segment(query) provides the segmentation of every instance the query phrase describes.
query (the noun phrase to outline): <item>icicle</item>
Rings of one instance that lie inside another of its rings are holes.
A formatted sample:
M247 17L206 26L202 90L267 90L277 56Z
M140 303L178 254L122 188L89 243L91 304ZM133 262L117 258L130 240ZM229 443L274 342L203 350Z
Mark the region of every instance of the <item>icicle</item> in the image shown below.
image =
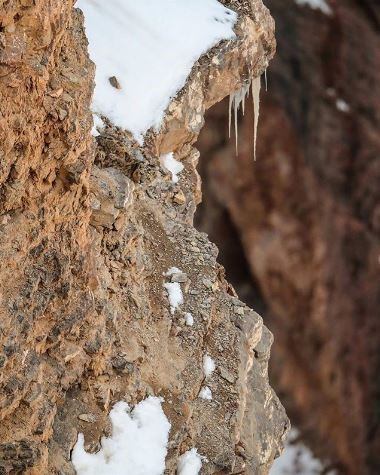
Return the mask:
M246 84L248 85L243 86L242 91L242 105L243 117L245 113L245 100L248 95L249 95L250 83Z
M245 98L249 95L250 83L246 84L241 89L231 94L229 100L229 138L231 135L232 108L233 108L234 120L235 137L236 155L238 155L238 111L241 105L242 105L243 116L244 115L245 109Z
M231 113L233 97L233 94L230 94L229 97L229 138L231 138Z
M236 156L238 156L238 123L237 116L239 104L237 99L237 95L235 95L234 98L234 117L235 135L235 140Z
M257 135L260 106L261 77L257 77L237 91L231 94L229 98L229 137L231 137L232 107L233 108L234 120L235 137L236 157L238 154L238 111L241 105L242 105L243 116L245 111L245 100L249 93L250 87L252 90L252 94L254 113L254 159L256 162L256 155ZM265 86L267 91L267 73L265 69Z
M254 111L254 159L256 162L256 150L257 134L259 114L260 104L260 95L261 83L261 79L262 78L258 77L252 80L252 92Z
M267 93L268 89L267 74L267 67L264 72L265 82L265 90Z

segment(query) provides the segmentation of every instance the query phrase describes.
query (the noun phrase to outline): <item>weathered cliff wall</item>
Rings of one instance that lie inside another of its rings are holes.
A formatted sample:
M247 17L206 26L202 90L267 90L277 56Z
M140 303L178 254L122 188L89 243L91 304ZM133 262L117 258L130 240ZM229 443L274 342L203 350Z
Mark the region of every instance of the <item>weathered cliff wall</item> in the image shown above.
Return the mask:
M274 52L273 21L259 0L241 7L225 1L240 12L236 40L216 47L196 65L183 91L170 106L160 133L151 133L141 148L126 133L108 124L96 141L90 134L92 123L90 108L95 66L88 60L82 15L70 1L39 1L19 0L0 6L0 129L1 133L0 168L0 473L74 474L70 453L80 432L84 432L87 451L97 451L100 436L109 430L108 412L114 401L125 400L133 405L151 394L164 397L164 410L172 426L166 472L175 473L178 455L195 446L208 460L201 473L265 473L280 450L288 424L283 408L268 383L267 368L272 337L259 316L239 300L231 286L225 281L223 269L216 263L217 249L191 225L201 193L196 167L199 155L193 145L202 126L204 111L250 77L260 75ZM174 185L160 163L160 155L172 151L185 167L180 182ZM213 392L212 402L197 397L205 379L202 364L205 354L212 356L218 368L207 383ZM185 300L179 311L171 312L164 284L174 278L181 285ZM182 270L175 277L163 276L174 265ZM194 326L186 325L185 312L193 314Z
M210 233L210 239L220 245L227 243L233 232L242 242L243 255L225 245L220 259L231 271L229 276L243 294L255 296L252 303L261 301L267 324L277 337L272 362L276 385L294 424L300 427L318 455L330 458L342 473L363 474L379 472L379 356L379 220L380 143L379 138L379 11L374 2L330 2L331 15L288 1L268 0L266 4L274 15L279 48L275 59L268 70L269 92L262 95L263 104L259 127L258 160L252 165L252 113L250 109L240 124L239 157L233 162L234 143L227 140L228 104L220 104L210 112L198 146L205 159L201 163L205 194L198 228ZM244 272L244 260L249 264Z

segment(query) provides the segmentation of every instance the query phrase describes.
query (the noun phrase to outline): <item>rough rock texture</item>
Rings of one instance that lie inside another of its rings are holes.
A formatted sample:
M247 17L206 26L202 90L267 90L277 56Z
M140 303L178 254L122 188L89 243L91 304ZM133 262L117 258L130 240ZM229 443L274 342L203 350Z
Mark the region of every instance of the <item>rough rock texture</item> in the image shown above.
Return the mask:
M250 304L265 314L265 322L276 336L273 365L276 387L295 425L300 428L319 456L329 458L342 474L374 474L380 472L379 361L380 333L379 329L380 171L379 105L380 89L379 9L375 2L331 2L333 13L330 17L308 7L298 7L294 1L267 0L267 4L275 18L278 52L268 71L269 93L262 93L257 163L253 163L253 121L251 109L240 124L239 157L233 161L234 143L227 140L228 106L226 102L215 107L206 118L206 126L197 145L205 159L201 164L205 190L198 228L209 233L212 241L222 246L221 259L240 296L251 296ZM240 238L243 251L236 248L236 237Z
M192 147L202 126L204 111L250 77L261 73L274 53L273 20L259 1L245 3L237 29L238 40L215 47L194 69L185 88L170 106L161 133L150 134L145 147L139 148L127 133L108 125L96 141L89 135L92 124L90 109L94 69L88 58L81 13L73 9L72 1L17 0L0 4L0 128L1 132L0 193L0 473L74 474L69 455L80 431L84 432L87 450L97 450L100 438L109 428L108 411L114 402L125 399L133 405L152 393L165 398L164 410L172 425L166 473L175 473L178 455L194 445L208 460L202 473L265 473L280 450L289 425L283 409L268 383L267 366L272 337L259 316L238 300L232 287L225 281L223 269L216 262L217 248L192 226L193 215L201 194L197 170L198 152ZM163 284L170 279L163 274L172 266L180 267L184 305L172 314ZM159 156L170 151L186 166L177 185L161 167ZM207 352L215 361L217 369L207 383L213 394L212 402L197 397L204 382L202 359ZM195 322L193 327L185 325L184 312L192 312Z

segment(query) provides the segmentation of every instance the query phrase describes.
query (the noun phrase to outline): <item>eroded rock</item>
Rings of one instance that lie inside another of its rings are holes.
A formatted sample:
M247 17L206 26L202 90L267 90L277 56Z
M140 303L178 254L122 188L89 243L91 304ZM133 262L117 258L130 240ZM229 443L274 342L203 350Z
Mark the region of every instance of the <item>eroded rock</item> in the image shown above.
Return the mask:
M6 15L20 15L14 34L25 30L27 54L19 57L9 46L8 57L20 62L14 72L23 85L17 92L10 86L9 60L1 65L0 90L4 107L0 125L4 138L2 142L0 246L1 321L2 369L0 380L0 438L14 453L23 440L31 449L25 473L75 473L69 457L79 431L84 433L86 450L98 450L100 437L109 430L108 411L115 401L124 400L133 405L151 394L164 397L164 410L172 425L166 471L174 474L179 456L193 446L207 457L202 473L266 473L281 447L289 422L269 385L265 358L257 360L255 348L261 346L267 359L271 341L259 315L238 303L235 293L225 280L223 270L216 262L217 248L192 226L193 215L200 198L200 183L196 168L198 153L192 146L203 123L204 110L247 81L247 77L260 75L274 52L273 21L259 0L254 2L250 17L242 15L237 27L238 39L213 49L197 63L182 93L170 104L161 132L151 132L144 147L139 147L128 134L107 123L95 143L90 134L91 124L90 101L92 89L93 67L87 57L81 16L69 2L28 4L18 1L5 8ZM185 168L177 184L169 182L159 163L161 154L174 151ZM170 278L181 288L184 303L172 313L164 286L167 271L173 266L181 270ZM223 371L215 371L206 382L214 397L209 401L197 397L204 383L203 358L207 353Z

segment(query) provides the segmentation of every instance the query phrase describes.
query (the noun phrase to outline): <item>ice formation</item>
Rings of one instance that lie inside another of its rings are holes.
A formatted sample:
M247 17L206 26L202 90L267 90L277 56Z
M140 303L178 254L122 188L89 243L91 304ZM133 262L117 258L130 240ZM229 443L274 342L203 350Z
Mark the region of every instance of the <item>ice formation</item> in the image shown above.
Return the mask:
M241 89L230 94L229 103L229 138L231 135L232 109L234 116L235 144L236 150L236 155L238 155L238 122L237 118L240 107L242 108L243 116L245 112L245 100L249 93L251 87L253 100L254 114L254 158L256 161L256 152L257 134L260 104L261 77L257 77L247 84L243 85Z

